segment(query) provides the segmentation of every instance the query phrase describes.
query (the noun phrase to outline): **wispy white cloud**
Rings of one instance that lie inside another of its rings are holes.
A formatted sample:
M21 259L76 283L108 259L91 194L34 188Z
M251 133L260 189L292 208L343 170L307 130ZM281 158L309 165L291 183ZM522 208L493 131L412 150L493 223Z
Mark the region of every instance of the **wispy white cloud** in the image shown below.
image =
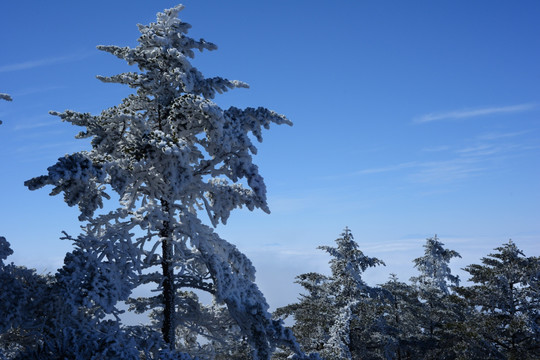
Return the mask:
M10 72L31 69L46 66L76 61L82 60L91 54L88 52L80 52L78 53L72 54L64 56L56 57L43 58L41 59L25 61L17 63L0 66L0 73Z
M537 150L540 146L531 144L523 141L523 136L530 131L517 131L515 132L504 132L484 134L469 140L464 144L450 146L442 145L435 148L422 149L423 153L430 153L428 159L422 159L385 166L364 169L356 172L355 175L373 175L390 172L399 173L401 177L407 179L411 182L421 184L446 184L480 176L486 172L495 169L495 165L514 157L522 155Z
M394 165L386 166L384 167L370 168L358 171L356 174L360 175L367 174L374 174L378 173L391 172L400 170L405 169L417 167L419 166L419 163L415 161L411 161L413 162L407 162Z
M27 122L21 124L15 125L14 130L19 131L24 130L24 131L36 129L46 127L57 126L59 122L51 121L25 121ZM44 118L41 115L40 119Z
M450 120L470 118L489 115L521 112L530 110L536 107L537 104L530 103L524 104L510 106L494 107L490 107L475 109L468 109L445 112L433 113L425 114L412 120L416 123L424 123L443 120Z
M408 169L408 178L414 182L420 183L433 182L443 182L445 183L470 176L481 171L483 168L473 165L479 161L476 159L458 157L450 160L432 161L419 161L402 163L385 167L365 169L357 172L358 175L374 174L386 172L395 172Z
M65 88L65 86L58 86L54 85L56 86L37 87L24 89L15 93L14 96L18 98L24 96L33 94L40 93L48 92L60 89Z
M529 130L523 130L525 131L507 132L492 132L488 133L478 136L478 139L483 140L496 140L515 137L526 134L532 132Z
M416 183L433 183L444 184L470 178L478 175L486 170L486 166L482 164L480 160L476 158L456 158L454 159L438 161L433 161L422 163L420 167L413 173L409 175L409 178Z
M440 145L442 146L431 147L422 149L422 151L427 152L440 152L449 150L451 148L447 145Z
M474 157L487 156L499 153L503 150L500 146L497 146L493 144L488 144L485 143L458 149L455 152L461 155L469 157L474 156Z

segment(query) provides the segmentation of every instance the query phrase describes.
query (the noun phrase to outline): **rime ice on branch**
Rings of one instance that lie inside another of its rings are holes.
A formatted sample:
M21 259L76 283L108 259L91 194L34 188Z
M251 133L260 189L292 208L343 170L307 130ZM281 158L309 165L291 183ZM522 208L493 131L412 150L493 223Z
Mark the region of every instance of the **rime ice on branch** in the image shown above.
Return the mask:
M305 351L318 351L324 359L353 359L376 358L369 350L372 344L368 344L367 338L380 335L372 324L379 320L374 315L374 300L384 295L380 288L368 286L363 277L365 271L369 268L385 264L382 260L367 256L361 251L350 230L346 228L339 238L335 240L337 247L327 246L317 247L331 255L330 266L331 276L327 276L313 272L299 275L296 282L306 290L308 294L302 294L298 302L278 309L273 315L284 318L293 315L295 322L293 328L294 332Z
M268 359L276 345L291 347L299 356L303 356L290 333L270 317L265 299L253 282L255 270L250 261L231 244L222 239L199 219L199 210L203 210L214 227L220 222L225 224L232 210L244 206L251 210L259 208L268 213L265 183L251 157L257 150L249 134L262 142L262 128L268 129L271 123L292 125L287 118L265 108L223 109L211 101L215 94L248 85L239 81L231 81L220 77L206 78L190 62L195 50L214 50L217 46L204 40L195 40L185 35L191 26L177 18L181 5L157 14L157 22L138 26L141 33L137 47L101 46L97 48L138 67L139 71L110 76L97 76L104 82L125 84L137 91L117 105L94 115L67 110L61 113L51 112L65 121L83 128L77 138L91 138L92 150L67 155L48 169L48 174L31 179L25 183L31 190L53 185L52 195L63 193L66 202L71 206L77 205L81 211L80 220L90 222L82 239L92 238L95 243L92 248L105 262L114 263L115 246L129 252L132 272L139 274L136 282L130 283L131 288L146 283L155 283L162 296L144 300L132 300L133 307L141 310L160 309L160 322L164 341L171 349L175 347L175 330L182 320L178 313L182 287L196 288L212 293L217 301L225 304L252 346L255 359ZM120 196L120 209L105 215L95 216L95 211L102 207L110 188ZM144 229L145 235L134 238L132 228ZM118 301L126 297L118 294Z
M461 258L460 254L453 250L445 249L443 244L436 235L432 238L427 238L424 247L424 256L414 259L414 266L419 270L420 275L411 279L414 282L423 290L435 289L445 295L450 293L450 290L459 285L459 277L451 274L449 263L452 258L457 257Z

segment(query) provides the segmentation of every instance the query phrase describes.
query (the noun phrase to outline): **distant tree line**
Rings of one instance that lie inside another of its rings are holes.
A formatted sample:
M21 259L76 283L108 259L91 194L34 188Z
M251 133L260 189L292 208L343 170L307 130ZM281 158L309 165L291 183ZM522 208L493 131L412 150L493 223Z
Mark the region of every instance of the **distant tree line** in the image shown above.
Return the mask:
M339 359L540 359L540 257L528 257L510 240L475 264L466 267L472 285L460 286L459 278L451 273L448 261L460 255L455 251L447 249L437 236L426 239L424 256L412 260L419 273L406 284L393 273L387 282L378 286L369 286L362 275L367 268L384 265L382 260L365 255L354 240L350 230L346 228L334 247L327 246L319 247L330 255L330 276L312 272L297 276L297 281L305 290L297 302L277 309L273 314L276 319L293 318L291 329L304 353L312 353L312 358ZM107 298L107 289L99 290L99 281L108 277L88 263L84 271L87 282L82 284L75 274L83 274L73 268L72 253L66 255L66 265L54 274L38 274L33 270L4 261L13 252L6 239L0 236L0 320L0 359L158 359L245 360L257 358L245 335L225 307L216 304L204 305L199 302L196 293L184 290L176 333L176 353L164 353L158 311L151 323L137 326L123 326L118 312L108 312L105 304L91 301L96 296ZM287 359L291 354L291 349L279 347L271 359Z
M320 248L330 254L330 277L315 272L297 275L297 281L305 290L296 303L277 309L274 314L278 318L292 317L294 324L291 329L306 352L317 352L326 359L540 359L540 257L528 257L510 240L482 259L480 264L469 265L465 269L470 275L471 286L460 286L459 278L451 273L449 261L460 254L446 248L436 235L426 240L424 256L414 259L414 265L419 273L407 283L400 281L394 273L386 283L373 287L367 285L363 278L363 272L370 267L384 265L383 261L363 255L348 228L344 233L336 241L336 247L325 246ZM276 354L275 359L286 359L287 351Z

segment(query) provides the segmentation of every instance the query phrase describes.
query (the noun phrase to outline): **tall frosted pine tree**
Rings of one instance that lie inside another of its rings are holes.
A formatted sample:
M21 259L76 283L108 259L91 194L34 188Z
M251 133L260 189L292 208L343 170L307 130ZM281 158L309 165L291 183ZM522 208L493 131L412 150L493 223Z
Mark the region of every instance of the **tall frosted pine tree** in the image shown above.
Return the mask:
M265 108L231 108L224 110L211 101L216 93L222 93L230 89L247 87L246 83L215 77L206 79L190 62L195 50L215 50L217 45L201 40L194 40L186 35L190 25L178 19L178 13L184 7L180 5L157 14L157 22L138 26L141 33L137 47L101 46L97 48L138 67L139 71L98 77L103 82L124 84L136 90L118 105L95 115L68 110L62 113L52 112L64 121L83 128L77 138L91 138L91 150L67 155L48 169L48 174L31 179L24 184L32 190L52 184L51 196L63 193L67 205L80 207L80 221L87 221L86 231L75 241L85 261L73 260L64 269L63 276L84 283L89 290L84 298L80 296L72 301L97 303L110 311L117 300L127 300L133 288L144 284L155 283L160 295L153 298L131 300L134 307L142 311L158 309L163 340L168 348L174 349L177 324L182 321L179 309L184 305L181 288L194 288L212 293L217 302L225 305L252 347L254 359L268 359L276 346L291 348L299 357L303 356L290 331L285 330L279 321L272 320L265 299L254 283L255 270L250 261L233 245L222 239L200 220L201 213L207 215L211 224L225 223L233 209L245 206L251 210L258 208L268 212L265 183L251 157L257 150L251 139L262 141L261 130L272 124L292 124L285 117ZM107 214L95 215L112 189L120 197L120 208ZM96 272L96 281L89 281L88 275L79 273L78 267L88 263L86 257L103 269ZM101 281L99 289L94 288Z

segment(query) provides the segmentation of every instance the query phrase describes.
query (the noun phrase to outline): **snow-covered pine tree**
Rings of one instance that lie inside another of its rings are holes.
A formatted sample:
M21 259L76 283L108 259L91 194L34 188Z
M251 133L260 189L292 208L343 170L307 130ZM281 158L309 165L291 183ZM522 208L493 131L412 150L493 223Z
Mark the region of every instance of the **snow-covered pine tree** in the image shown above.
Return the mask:
M354 239L352 232L347 227L337 240L335 240L337 247L325 246L317 247L327 252L332 258L329 263L332 275L332 285L334 289L338 306L348 305L351 301L364 297L373 297L378 294L379 290L369 286L362 278L362 273L371 267L375 267L381 265L385 265L383 261L377 258L366 256L359 248L358 244Z
M364 255L356 243L350 230L347 227L336 241L336 247L324 246L318 247L331 255L330 265L331 277L316 273L303 274L297 277L297 282L307 290L309 294L301 295L300 302L277 309L274 315L286 318L292 315L296 321L292 329L306 352L311 351L319 351L324 359L355 359L373 356L379 349L367 350L367 343L378 342L377 338L379 331L379 321L383 314L377 314L377 299L385 292L381 289L369 286L361 276L367 268L385 264L382 260Z
M331 292L330 287L330 278L324 275L313 272L296 276L296 282L306 290L307 294L300 294L299 302L279 308L274 312L274 316L286 318L292 315L294 322L293 331L298 341L306 352L320 352L331 337L331 328L334 321L335 313L334 298L330 296ZM288 353L284 352L280 358L287 358Z
M69 110L62 113L52 112L63 120L84 128L77 138L91 138L92 149L65 156L48 169L48 174L31 179L25 183L31 190L53 185L52 196L63 192L66 203L71 206L78 205L81 212L80 220L90 222L84 235L96 240L88 251L114 269L118 264L115 258L118 249L124 249L137 279L125 278L130 288L149 283L155 283L161 295L148 299L133 300L133 306L140 310L161 309L161 331L167 347L175 349L179 312L181 288L194 288L212 293L218 303L227 305L229 312L252 347L254 359L268 359L274 347L278 345L292 348L299 356L303 356L295 342L291 332L284 329L279 321L272 320L265 299L254 283L255 270L249 260L233 245L222 239L198 218L201 212L206 213L212 225L226 222L232 209L244 206L251 210L259 208L268 213L265 184L251 156L257 152L251 136L262 142L261 128L269 128L270 124L292 124L286 117L264 108L222 109L211 100L215 94L248 85L219 77L205 78L190 62L195 50L214 50L217 46L204 40L194 40L186 35L190 25L179 20L178 13L184 7L180 5L157 14L157 22L138 26L141 33L137 47L101 46L97 48L138 67L139 71L110 76L97 76L104 82L125 84L136 90L119 105L105 110L98 116ZM121 208L108 214L95 215L111 189L119 195ZM123 300L129 291L111 294L117 300ZM96 295L93 301L103 301Z
M360 249L349 228L345 228L344 232L335 240L337 247L322 246L318 248L325 251L332 257L330 264L332 279L330 289L334 297L334 307L338 312L331 329L331 336L325 348L321 353L324 357L329 359L358 358L374 358L379 351L380 325L383 316L377 312L379 298L383 297L385 293L381 288L369 286L364 280L362 274L369 268L386 264L378 258L366 256Z
M467 332L470 342L469 347L477 348L476 358L503 359L540 359L540 257L527 257L512 240L494 249L497 251L481 259L481 264L472 264L463 269L471 275L470 281L475 285L458 288L458 292L463 296L474 312L467 322L468 326Z
M449 294L451 289L459 285L459 277L451 274L449 263L453 257L462 257L454 250L445 249L443 244L436 235L434 237L426 239L424 246L424 256L414 259L413 261L420 274L419 276L410 279L421 288L429 290L436 289L444 294Z
M456 251L444 248L443 244L436 235L431 238L427 238L424 247L424 256L414 259L414 265L420 273L418 276L410 278L423 304L423 310L418 317L418 322L423 330L419 337L424 344L419 346L427 359L440 359L443 353L449 354L448 346L452 347L451 334L448 330L449 325L461 321L461 308L452 300L453 289L459 285L459 277L452 274L449 264L452 258L461 257Z

